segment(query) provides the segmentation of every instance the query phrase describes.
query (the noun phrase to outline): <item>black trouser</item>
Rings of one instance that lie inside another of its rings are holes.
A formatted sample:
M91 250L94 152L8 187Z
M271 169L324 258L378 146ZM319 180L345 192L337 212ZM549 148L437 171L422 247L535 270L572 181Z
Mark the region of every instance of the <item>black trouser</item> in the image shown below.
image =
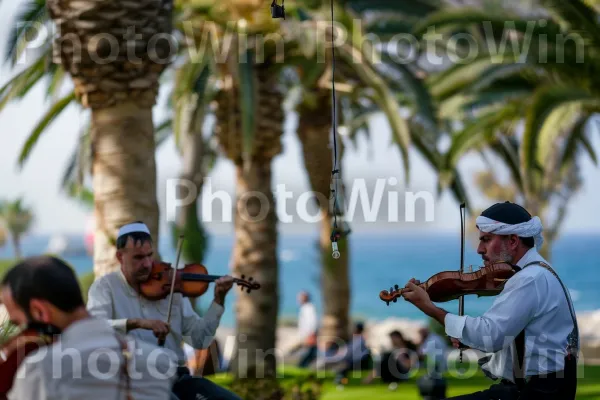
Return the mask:
M298 367L304 368L308 367L317 357L318 353L318 349L316 345L312 345L314 346L307 346L303 348L302 356L301 357L298 363Z
M531 377L520 392L516 385L509 381L503 381L498 384L492 385L489 389L471 394L449 398L452 400L564 400L561 395L560 391L563 380L555 377L548 376L544 377Z
M202 377L191 376L188 369L184 367L180 367L178 370L178 378L172 389L174 395L179 400L242 400L239 396L219 386L207 379Z

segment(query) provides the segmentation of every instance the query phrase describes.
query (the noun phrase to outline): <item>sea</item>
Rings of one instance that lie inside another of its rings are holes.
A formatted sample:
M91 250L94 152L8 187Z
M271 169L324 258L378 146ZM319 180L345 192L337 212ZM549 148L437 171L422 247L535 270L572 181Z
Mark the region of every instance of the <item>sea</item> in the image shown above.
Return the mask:
M426 317L410 303L401 300L388 306L378 298L380 291L396 285L402 286L412 278L424 281L438 272L458 270L460 265L460 237L456 235L445 235L391 233L353 232L350 236L350 250L351 312L353 319L368 322L375 322L390 318L402 318L425 321ZM570 291L577 313L600 309L600 259L596 252L600 247L600 234L568 234L555 242L551 261L554 268ZM280 272L279 316L283 319L294 319L298 311L296 300L299 291L306 290L311 293L317 308L321 313L319 248L317 235L295 234L281 234L278 240L278 256ZM204 263L210 274L228 274L234 242L233 236L211 235L210 246ZM495 297L465 296L465 314L474 316L482 315L491 305ZM23 239L22 250L25 256L42 254L46 251L50 236L28 236ZM93 270L93 260L86 253L63 255L64 259L70 263L80 275ZM239 288L234 286L233 295L227 296L222 323L225 327L235 327L234 306ZM482 263L473 243L467 242L465 248L465 267L473 266L474 272ZM158 247L164 260L174 263L175 257L174 245L163 235ZM212 287L197 303L200 312L210 304ZM11 246L7 244L0 249L0 260L14 257ZM438 305L451 312L458 312L458 300ZM83 247L83 236L69 236L70 245Z

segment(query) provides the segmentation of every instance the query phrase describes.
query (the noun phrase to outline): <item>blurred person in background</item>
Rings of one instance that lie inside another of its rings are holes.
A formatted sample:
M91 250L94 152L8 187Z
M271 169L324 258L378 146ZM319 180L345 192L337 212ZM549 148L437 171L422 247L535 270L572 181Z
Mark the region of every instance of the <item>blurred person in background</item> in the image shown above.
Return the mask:
M357 322L354 328L352 337L349 343L341 347L334 352L325 355L318 363L318 368L323 368L333 364L337 365L334 368L336 374L335 379L335 384L346 384L348 381L347 376L350 371L363 370L367 370L371 368L371 353L366 344L366 340L364 336L364 324L361 322Z
M415 366L416 362L418 362L417 349L416 345L402 335L400 331L394 330L389 335L392 345L391 351L387 351L382 354L381 359L371 372L363 381L364 384L369 384L379 375L383 383L387 383L390 390L395 390L399 383L409 379L410 370Z

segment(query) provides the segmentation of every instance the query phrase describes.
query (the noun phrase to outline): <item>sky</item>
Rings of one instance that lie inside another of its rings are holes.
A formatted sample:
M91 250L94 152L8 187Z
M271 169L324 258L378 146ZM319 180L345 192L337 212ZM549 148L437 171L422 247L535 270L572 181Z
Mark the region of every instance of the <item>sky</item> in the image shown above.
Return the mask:
M59 186L61 177L76 143L80 128L89 114L73 107L52 123L49 130L42 136L23 169L17 167L18 154L27 136L49 103L44 100L44 88L42 84L21 102L9 105L0 114L0 198L13 199L21 195L33 209L37 217L31 233L39 234L83 232L90 211L61 193ZM375 117L370 122L372 142L360 138L358 150L348 149L341 166L346 184L351 187L362 178L370 185L375 185L378 179L388 183L387 189L397 190L400 197L400 221L404 216L403 200L404 190L416 192L423 190L435 193L436 175L417 153L411 152L411 185L407 189L404 185L401 157L397 149L390 145L390 130L383 117ZM584 186L570 204L564 227L564 232L600 232L600 219L595 211L600 197L600 170L587 159L583 163ZM295 199L310 186L303 168L301 148L295 135L296 115L291 112L286 121L286 129L283 139L284 152L273 160L273 188L282 183L293 190ZM425 209L417 207L417 223L364 224L360 229L427 229L452 232L460 231L458 204L450 195L446 194L435 200L433 221L424 221ZM165 192L168 179L177 177L181 164L172 140L168 140L156 153L158 181L158 198L161 209L161 227L166 228ZM229 160L220 160L210 176L213 186L233 193L235 186L235 170ZM0 54L4 54L4 44L19 1L0 3ZM465 175L468 187L473 188L469 173L485 168L479 157L469 156L461 162L460 169ZM492 204L471 191L471 198L477 206L484 207ZM6 65L0 69L0 85L4 84L12 74ZM600 149L600 132L594 128L593 141L596 149ZM231 223L213 227L216 231L231 232ZM161 106L156 106L154 116L156 122L162 119ZM393 186L388 184L393 176L399 184ZM297 229L285 225L283 229ZM160 94L164 100L164 91Z

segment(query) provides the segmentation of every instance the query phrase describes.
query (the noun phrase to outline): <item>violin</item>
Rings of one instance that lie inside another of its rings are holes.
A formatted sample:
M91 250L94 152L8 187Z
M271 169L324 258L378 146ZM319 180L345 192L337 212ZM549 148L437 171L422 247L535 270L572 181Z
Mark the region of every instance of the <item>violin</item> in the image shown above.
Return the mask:
M42 347L50 344L54 342L54 335L57 333L53 327L44 324L36 323L31 323L25 329L5 342L0 349L0 380L0 399L6 399L8 394L12 387L14 378L21 363L30 353Z
M178 247L175 268L169 263L161 261L154 261L150 274L147 280L139 284L138 292L148 299L154 301L163 299L169 296L169 302L166 323L170 323L174 293L180 293L185 297L199 297L207 291L210 282L213 282L222 277L217 275L208 275L206 267L198 263L184 265L184 268L180 269L178 267L183 247L184 235L180 234L178 242ZM246 288L249 293L260 288L260 284L254 281L251 276L247 281L244 275L240 278L233 278L234 282L243 288ZM158 345L163 348L166 338L163 337L158 339Z
M173 292L180 293L185 297L198 297L202 295L207 291L209 284L222 277L218 275L209 275L207 269L204 265L196 263L190 264L186 264L184 268L175 270L170 263L159 261L155 261L148 279L139 285L139 292L146 298L150 300L160 300L165 298L171 294L172 283L174 282ZM244 290L244 287L249 294L251 291L260 289L260 284L251 277L246 280L244 274L239 278L233 278L234 282Z
M497 262L473 272L465 273L458 271L445 271L435 274L426 281L417 285L425 290L433 302L446 302L458 299L465 295L475 294L479 297L486 296L495 296L501 293L507 280L511 278L517 271L512 265L506 262ZM379 297L383 301L389 306L389 302L396 302L399 297L401 297L405 289L396 285L388 291L384 290L380 292Z

